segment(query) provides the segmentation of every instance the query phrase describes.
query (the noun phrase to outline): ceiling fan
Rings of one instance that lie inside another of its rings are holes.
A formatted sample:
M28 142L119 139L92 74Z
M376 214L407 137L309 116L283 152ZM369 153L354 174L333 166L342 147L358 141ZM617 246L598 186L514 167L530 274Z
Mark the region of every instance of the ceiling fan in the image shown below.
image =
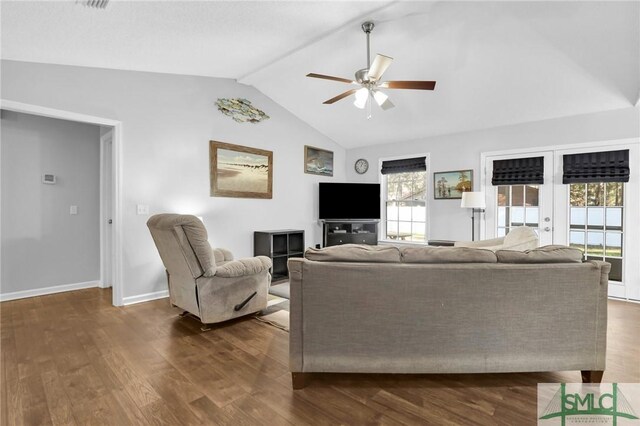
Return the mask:
M391 89L401 89L434 90L436 81L388 81L382 82L381 78L383 74L391 64L393 58L381 54L377 54L372 64L370 60L370 34L374 27L374 22L368 21L362 24L362 30L366 33L367 49L367 68L358 70L355 74L355 80L314 73L307 74L308 77L330 80L362 86L358 89L351 89L323 102L325 104L332 104L354 94L355 94L354 105L363 110L368 104L369 108L367 119L371 117L371 105L373 99L383 110L387 110L395 106L389 99L388 95L381 91L380 88Z

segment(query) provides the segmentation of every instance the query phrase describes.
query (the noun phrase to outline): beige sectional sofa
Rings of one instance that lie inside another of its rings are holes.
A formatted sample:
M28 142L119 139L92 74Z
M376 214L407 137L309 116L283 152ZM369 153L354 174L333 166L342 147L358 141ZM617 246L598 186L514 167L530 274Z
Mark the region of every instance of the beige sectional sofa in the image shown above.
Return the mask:
M465 373L582 370L584 381L600 381L605 365L607 318L607 288L610 265L604 262L582 260L582 251L562 246L549 246L527 251L496 251L468 248L370 246L347 245L318 249L308 249L304 259L289 259L291 291L290 342L290 367L295 388L303 387L309 377L304 373L327 372L354 373Z

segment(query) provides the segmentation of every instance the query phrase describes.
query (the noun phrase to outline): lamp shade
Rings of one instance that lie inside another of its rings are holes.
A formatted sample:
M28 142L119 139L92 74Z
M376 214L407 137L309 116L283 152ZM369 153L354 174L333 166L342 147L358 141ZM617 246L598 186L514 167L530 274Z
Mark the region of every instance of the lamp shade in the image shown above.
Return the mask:
M461 202L461 208L478 208L482 209L486 208L485 197L484 192L463 192Z

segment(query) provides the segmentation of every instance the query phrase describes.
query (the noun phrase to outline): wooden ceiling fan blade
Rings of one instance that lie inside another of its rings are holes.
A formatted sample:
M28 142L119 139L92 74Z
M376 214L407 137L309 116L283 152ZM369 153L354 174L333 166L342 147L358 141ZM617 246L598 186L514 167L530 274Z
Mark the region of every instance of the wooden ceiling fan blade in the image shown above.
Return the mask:
M355 93L358 89L351 89L336 96L322 103L325 104L332 104L349 96Z
M323 79L341 82L351 84L357 83L355 81L344 78L337 77L333 76L325 75L314 73L311 73L307 74L307 77Z
M369 79L374 81L378 81L390 65L392 64L393 58L383 55L377 54L374 60L369 69L368 75Z
M427 90L435 90L436 81L388 81L380 84L379 88L380 87L392 89L404 89Z

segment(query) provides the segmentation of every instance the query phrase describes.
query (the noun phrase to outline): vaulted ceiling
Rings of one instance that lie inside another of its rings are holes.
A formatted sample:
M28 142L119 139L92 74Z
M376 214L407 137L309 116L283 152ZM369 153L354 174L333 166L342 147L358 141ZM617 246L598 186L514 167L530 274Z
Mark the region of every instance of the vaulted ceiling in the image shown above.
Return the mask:
M640 3L636 1L621 2L405 2L292 2L128 2L112 0L105 10L96 10L71 2L1 2L2 59L85 66L233 78L257 88L321 132L347 148L428 137L432 135L458 132L628 107L636 104L640 90ZM350 87L342 83L305 78L309 72L352 78L355 71L366 66L365 38L359 24L369 18L377 24L372 34L372 51L395 58L384 77L393 80L437 80L436 91L387 90L396 107L385 112L375 108L371 120L347 98L329 107L321 103Z

